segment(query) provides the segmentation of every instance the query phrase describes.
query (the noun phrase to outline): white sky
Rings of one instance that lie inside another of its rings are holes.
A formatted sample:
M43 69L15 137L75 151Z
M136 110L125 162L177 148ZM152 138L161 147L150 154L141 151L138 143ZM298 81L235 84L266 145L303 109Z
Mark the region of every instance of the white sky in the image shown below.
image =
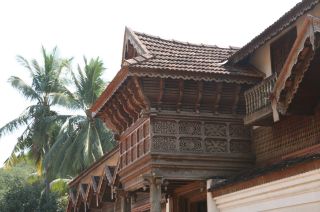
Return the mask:
M161 0L157 1L149 0L73 0L27 0L12 0L8 1L0 1L0 67L1 71L0 80L0 126L1 126L18 116L29 103L22 98L19 93L9 86L7 79L12 75L28 78L27 72L16 61L16 55L21 55L28 59L36 58L40 61L40 49L42 45L49 50L57 45L60 51L60 55L66 57L75 57L75 62L82 62L82 56L86 54L87 58L99 56L103 59L107 68L105 79L111 80L119 69L120 65L124 31L125 25L136 31L159 36L165 38L196 43L201 43L222 46L236 46L241 47L261 32L301 0L297 0L199 0L194 1L182 0ZM0 139L0 166L9 155L18 135L17 133Z

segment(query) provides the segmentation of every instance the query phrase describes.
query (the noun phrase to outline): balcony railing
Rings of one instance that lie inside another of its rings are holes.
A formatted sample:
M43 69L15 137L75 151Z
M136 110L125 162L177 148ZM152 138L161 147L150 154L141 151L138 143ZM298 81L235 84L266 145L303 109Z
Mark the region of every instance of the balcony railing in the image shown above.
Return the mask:
M263 80L260 84L259 84L246 91L244 94L246 103L246 114L245 123L248 124L257 121L256 119L262 118L261 115L265 116L266 109L266 108L270 108L271 110L271 106L270 95L273 90L277 77L276 74L275 74ZM265 111L263 114L252 117L252 116L258 114L256 113L261 111Z

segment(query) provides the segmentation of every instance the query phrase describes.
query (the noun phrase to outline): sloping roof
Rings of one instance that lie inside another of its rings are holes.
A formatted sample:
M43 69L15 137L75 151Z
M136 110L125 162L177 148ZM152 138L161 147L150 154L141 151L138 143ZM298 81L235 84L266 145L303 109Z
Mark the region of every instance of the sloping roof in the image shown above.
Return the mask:
M320 162L320 156L319 152L314 154L311 154L294 158L291 158L278 162L274 164L262 167L258 167L250 170L246 170L226 180L220 180L209 188L208 191L215 192L217 196L229 193L235 192L235 191L244 189L247 187L244 185L240 185L246 182L250 182L250 180L262 180L263 184L269 182L266 176L269 174L280 172L284 172L287 170L292 169L288 176L284 174L278 174L277 178L272 176L270 179L272 181L290 176L291 175L295 175L301 172L306 172L320 167L314 165L308 166L308 167L304 164L310 163L315 161ZM256 182L254 183L252 182L247 184L251 187L259 184L262 182ZM297 168L298 165L305 165L302 169Z
M200 45L177 41L164 39L143 33L136 32L126 29L127 33L130 33L132 37L134 37L136 42L139 43L136 47L141 53L140 49L144 49L143 53L145 53L131 59L125 60L124 65L137 68L149 69L153 69L189 72L233 75L257 77L261 77L261 73L260 73L252 67L241 68L229 67L225 66L223 62L231 55L239 49L234 47L224 48L201 44Z
M119 145L116 145L113 149L106 153L100 158L95 162L88 167L88 168L84 170L78 175L68 183L69 187L72 187L76 185L81 181L81 179L85 177L91 173L94 169L98 167L105 162L115 154L119 153Z
M255 50L264 44L275 36L298 19L301 16L312 9L318 4L320 0L302 0L302 1L295 5L291 10L286 13L281 17L274 23L267 28L260 34L254 38L248 43L239 50L229 57L229 62L233 64L238 62L246 57L250 54Z

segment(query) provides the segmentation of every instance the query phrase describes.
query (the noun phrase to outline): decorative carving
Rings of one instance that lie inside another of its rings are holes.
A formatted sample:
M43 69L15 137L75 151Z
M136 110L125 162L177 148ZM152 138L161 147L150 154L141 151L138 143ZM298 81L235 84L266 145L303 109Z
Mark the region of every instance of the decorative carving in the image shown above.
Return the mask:
M227 140L221 139L215 139L209 138L205 140L205 144L206 152L214 153L215 152L227 152Z
M229 129L229 134L231 137L235 137L248 138L250 137L250 133L249 130L242 125L240 124L230 124Z
M228 134L226 132L227 130L227 125L223 123L206 123L204 127L205 133L206 136L223 137L224 137Z
M201 138L190 138L182 137L184 138L180 138L179 145L180 151L183 152L203 152L203 150L201 142Z
M154 151L163 152L176 152L176 138L174 137L156 136L154 137L153 138L152 147Z
M199 122L184 121L180 121L179 124L179 132L180 134L195 135L201 135L201 123Z
M174 121L162 121L158 120L160 121L155 121L153 125L153 132L156 134L176 134L177 132L177 123Z
M245 140L231 140L230 143L230 150L231 152L242 153L246 153L250 152L250 142Z

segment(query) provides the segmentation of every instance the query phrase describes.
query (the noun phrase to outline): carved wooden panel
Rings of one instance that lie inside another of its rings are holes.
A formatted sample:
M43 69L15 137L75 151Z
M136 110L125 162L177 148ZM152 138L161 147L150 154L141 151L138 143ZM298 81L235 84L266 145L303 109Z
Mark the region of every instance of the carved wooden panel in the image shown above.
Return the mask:
M245 153L250 152L250 131L239 122L235 123L226 121L216 121L216 122L196 120L178 120L180 119L172 120L168 120L156 119L152 121L153 133L151 151L156 152L171 153L175 152L186 153L201 153L205 154L218 153Z
M150 130L150 124L149 120L148 120L141 124L137 124L138 126L130 133L120 140L120 167L121 169L133 163L138 159L143 156L150 151L150 133L149 128Z
M156 134L176 134L177 132L177 123L174 121L155 121L153 124L153 132Z
M155 136L154 138L153 136L153 150L163 152L175 152L177 151L176 142L176 137L159 136Z
M206 152L212 153L217 152L227 152L228 148L228 141L226 139L222 139L208 138L206 139L205 140L205 146Z
M179 124L179 134L196 135L201 135L201 122L196 122L184 121L180 121Z
M206 123L204 127L205 131L205 135L207 136L224 137L227 135L227 125L224 123Z
M179 146L180 152L203 152L202 143L201 138L189 138L183 137L179 139Z

